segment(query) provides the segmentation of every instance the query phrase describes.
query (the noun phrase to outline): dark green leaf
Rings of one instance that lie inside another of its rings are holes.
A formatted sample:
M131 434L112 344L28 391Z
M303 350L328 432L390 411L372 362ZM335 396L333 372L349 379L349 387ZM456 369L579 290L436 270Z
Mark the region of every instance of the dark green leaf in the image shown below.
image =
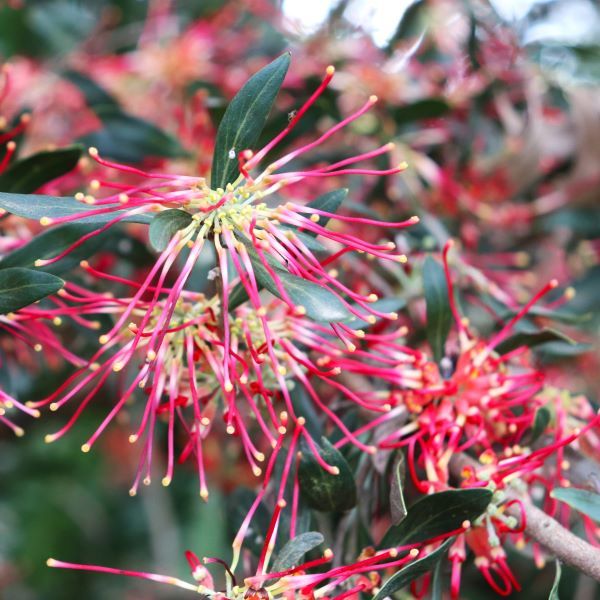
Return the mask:
M95 111L102 123L102 128L83 137L81 141L87 145L95 147L99 150L100 154L118 161L137 163L142 162L147 158L152 157L180 158L188 155L187 151L182 147L178 140L153 124L149 122L121 111L118 107L107 105L97 106Z
M57 197L44 195L22 194L0 192L0 207L6 211L21 217L38 220L44 217L51 218L58 218L87 212L95 208L80 202L71 197ZM127 211L123 210L83 217L76 221L81 224L95 223L99 225L104 224ZM152 217L147 214L137 214L123 219L123 222L131 222L149 224Z
M404 13L393 35L390 39L386 48L387 53L392 53L397 42L404 39L418 37L423 34L427 26L427 3L423 0L417 0L408 7Z
M339 469L337 476L329 473L320 466L310 449L303 451L298 473L300 488L303 496L310 507L323 512L339 512L348 510L354 507L357 501L356 483L348 464L343 455L323 436L320 451L320 457L328 464Z
M324 194L307 204L308 207L330 213L335 214L338 210L342 203L346 198L348 194L348 188L341 188ZM323 227L325 227L330 219L330 217L320 217L319 224Z
M63 76L77 87L81 91L85 98L87 105L92 108L109 105L109 106L118 107L118 101L94 81L81 73L73 70L68 70L63 73Z
M308 318L316 321L335 322L343 321L351 317L351 315L341 300L326 288L322 286L291 274L278 267L276 274L294 305L304 307ZM271 276L260 260L257 254L249 248L249 254L257 281L263 287L277 297L281 297L279 290Z
M159 213L152 219L149 229L149 239L151 244L157 251L161 251L165 250L175 233L180 230L188 226L192 221L192 217L188 212L177 209L169 209Z
M439 560L435 566L432 578L431 589L431 596L430 600L443 600L443 592L445 588L444 581L443 582L444 576L443 569L445 562L444 560Z
M442 117L450 112L451 108L447 102L441 98L428 98L422 100L416 101L410 104L404 105L394 111L394 119L397 126L422 120Z
M400 453L397 460L394 465L390 490L390 500L391 520L392 524L397 525L406 517L407 511L403 493L405 470L405 460L404 455Z
M531 348L550 342L561 341L574 345L576 342L561 332L551 328L544 328L534 331L527 331L519 332L499 343L496 347L496 351L501 354L505 354L523 346Z
M546 430L551 420L551 414L549 409L545 406L541 406L536 410L533 423L531 434L530 444L533 444Z
M426 326L427 338L433 353L435 360L439 362L444 355L446 339L451 328L452 316L449 300L449 292L443 267L429 255L425 260L423 268L423 281L426 304L427 325Z
M551 497L560 501L564 502L573 508L600 523L600 494L588 490L573 488L555 488L551 493Z
M324 540L323 534L317 532L312 531L303 533L288 541L279 552L275 560L271 571L275 573L284 571L300 565L305 554L320 545Z
M55 293L65 285L63 280L51 274L39 271L17 267L0 270L0 314L6 314L27 306L51 294Z
M411 582L427 573L436 566L454 540L452 538L447 540L435 550L423 558L410 563L390 577L382 587L374 598L374 600L381 600L392 595L396 591L401 589Z
M454 530L459 529L465 520L473 521L485 511L492 497L492 491L482 488L449 490L425 496L419 500L409 508L407 516L400 524L389 528L379 546L386 548L426 541Z
M77 164L81 155L81 147L75 146L58 150L38 153L13 163L9 168L0 175L0 191L4 192L25 193L30 193L35 191L45 184L73 170Z
M239 152L249 149L255 149L260 135L265 125L273 104L285 77L290 63L290 53L285 53L251 77L233 99L229 105L219 126L216 139L212 168L211 179L213 188L225 188L226 184L235 181L239 173L237 156ZM231 149L237 154L234 158L230 158Z
M559 588L561 577L562 571L560 561L556 560L555 562L556 568L555 578L549 595L548 600L560 600L559 595Z
M95 230L97 227L93 225L67 224L51 228L35 236L28 243L3 257L0 261L0 269L12 267L33 267L36 260L52 258L79 240L85 235ZM95 253L106 241L106 234L102 233L91 237L64 257L55 263L42 267L43 271L50 271L54 273L62 273L78 265L80 261Z

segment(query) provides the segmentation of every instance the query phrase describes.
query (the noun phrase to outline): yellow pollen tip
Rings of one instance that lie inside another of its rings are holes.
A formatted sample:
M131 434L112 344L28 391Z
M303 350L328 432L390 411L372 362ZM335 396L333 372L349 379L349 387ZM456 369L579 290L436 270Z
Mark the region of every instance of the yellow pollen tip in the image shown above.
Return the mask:
M34 266L38 267L43 266L45 265L47 261L43 259L38 259L34 261Z
M89 186L91 190L96 191L100 189L101 185L99 180L98 180L95 179L90 182Z
M88 444L86 443L81 446L81 450L83 453L87 453L91 450L91 446Z
M94 362L89 365L89 369L92 371L96 371L100 368L100 364L96 362Z
M283 376L284 376L287 374L287 370L285 366L281 365L280 364L277 368L278 373Z
M37 352L41 352L43 348L42 345L43 344L37 343L34 346L34 350Z
M54 434L48 434L44 436L44 442L47 443L51 443L55 441L56 437L56 435Z
M171 478L167 476L164 476L161 482L164 487L168 487L169 486L171 482Z
M52 321L55 326L60 326L62 323L62 319L59 317L54 317Z
M330 548L326 548L323 553L323 557L326 559L331 559L333 556L333 552Z
M137 493L137 491L133 488L131 488L128 493L129 493L130 497L135 497Z
M285 426L279 426L277 430L280 435L285 435L287 431L287 430Z
M48 567L52 567L56 566L57 562L52 558L48 558L46 562L46 564Z
M54 412L57 411L59 407L58 403L51 403L49 406L50 411Z
M470 528L471 526L471 522L468 520L464 520L462 523L462 528L466 530Z
M88 154L93 157L95 158L97 157L99 153L97 148L93 147L90 147L88 150Z
M303 427L306 423L306 419L303 417L298 417L296 421L296 422L298 426Z
M377 102L378 101L378 97L375 95L371 95L369 98L369 102L373 104Z
M373 293L372 293L367 297L367 301L373 303L371 302L376 302L379 298L377 294Z
M399 263L403 264L407 263L408 260L406 255L402 254L403 255L398 255L396 259Z
M233 435L235 432L235 427L234 427L231 425L230 425L226 427L226 431L229 435Z
M105 334L104 334L100 336L99 337L98 339L100 344L106 344L109 340L109 336Z
M23 437L23 436L25 433L25 431L20 427L16 427L14 430L14 434L18 437Z
M208 490L204 489L202 489L199 494L201 498L205 501L207 501L209 496L209 494Z
M410 550L409 554L412 558L416 558L419 554L419 550L416 548L414 548Z
M319 221L320 217L318 214L313 214L310 216L310 220L315 223L317 223Z
M52 224L53 222L52 218L46 217L45 216L41 218L40 219L39 221L42 226L48 226Z
M264 462L265 458L265 455L261 452L257 452L255 458L260 462Z
M326 74L329 76L333 75L335 72L335 68L333 65L329 65L326 69Z
M414 224L416 224L420 222L420 217L415 215L411 217L410 217L409 221Z
M123 204L127 203L129 200L129 196L125 193L120 193L118 197L119 202Z
M229 393L233 391L234 387L232 383L228 381L228 382L225 383L224 387L225 391Z
M556 288L559 284L558 280L556 279L552 279L549 283L549 287L552 288Z
M374 446L369 446L366 448L366 452L371 455L372 455L376 454L377 450L378 449Z
M252 469L253 473L255 477L260 477L262 473L262 469L260 467L256 466L255 465Z
M576 289L570 286L565 289L564 294L565 298L569 300L573 299L576 295Z
M330 473L334 475L339 475L340 471L340 469L336 466L334 466L330 469Z
M405 161L403 161L398 164L397 168L401 170L406 170L408 167L409 166L407 162Z
M129 443L133 443L137 442L138 438L138 435L134 434L131 434L128 438Z
M150 477L146 477L143 479L143 483L145 486L149 486L151 483L151 479Z

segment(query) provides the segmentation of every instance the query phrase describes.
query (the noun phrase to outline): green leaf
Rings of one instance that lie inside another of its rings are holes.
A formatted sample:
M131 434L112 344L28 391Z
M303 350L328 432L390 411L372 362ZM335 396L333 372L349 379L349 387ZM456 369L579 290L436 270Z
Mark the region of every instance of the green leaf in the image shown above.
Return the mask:
M551 420L551 413L547 406L541 406L535 412L533 424L531 432L530 444L533 444L546 430Z
M161 251L165 250L173 236L180 230L188 226L192 221L192 217L188 212L177 209L169 209L159 213L152 219L149 229L149 239L151 244L157 251Z
M445 350L445 342L451 327L452 317L449 300L449 292L443 266L429 256L425 260L423 268L423 281L426 306L427 323L426 328L427 338L435 359L438 363L443 358Z
M442 557L454 540L453 538L447 540L435 550L423 558L410 563L401 569L388 579L385 584L381 587L374 600L382 600L387 597L390 597L393 593L409 584L414 580L422 576L431 570L441 561Z
M575 345L576 343L572 338L553 328L544 328L534 331L525 331L517 333L499 343L496 347L496 351L501 354L505 354L523 346L531 348L550 342L560 341Z
M431 596L430 600L443 600L443 592L445 588L444 581L443 572L443 568L446 561L439 560L435 566L432 578L431 589Z
M252 76L241 89L229 104L218 128L212 165L211 182L213 188L225 188L226 184L235 181L239 174L237 154L246 149L255 149L259 138L288 69L290 61L290 53L285 53ZM237 155L233 158L229 158L231 149Z
M38 153L21 160L16 161L0 175L0 190L4 192L27 193L33 192L45 184L73 170L78 163L82 150L79 145L58 150Z
M38 220L43 217L56 218L84 213L94 209L94 207L82 203L71 197L59 197L43 195L10 193L0 192L0 208L18 216L30 219ZM83 217L77 220L77 223L82 224L94 223L100 225L104 224L127 211L123 209L108 213ZM123 219L123 222L150 224L152 216L147 214L136 214Z
M419 500L409 508L407 516L400 524L390 527L378 547L386 548L426 541L454 530L459 529L465 520L473 521L485 511L492 497L492 491L482 488L463 489L449 490L425 496Z
M349 190L345 187L340 189L334 190L324 194L307 204L308 207L320 210L334 214L337 212L342 203L346 199ZM330 219L330 217L320 217L319 224L323 227L325 227ZM311 233L310 235L315 235Z
M284 571L300 565L305 554L320 545L324 541L324 537L320 532L310 531L301 534L288 541L279 552L275 560L271 571L276 573Z
M439 118L447 114L451 111L451 107L446 101L441 98L427 98L404 105L394 111L394 118L397 127L412 122L435 118Z
M55 293L65 285L63 280L51 274L30 269L16 267L0 270L0 314L10 313L27 306L51 294Z
M548 600L560 600L559 595L559 587L561 578L562 570L561 565L558 559L555 562L556 568L556 572L554 581L549 595Z
M550 494L552 498L564 502L573 508L600 523L600 494L587 490L568 487L570 488L555 488Z
M348 510L354 507L357 501L356 483L348 464L343 455L323 436L319 454L326 463L339 469L339 473L335 475L329 473L320 466L310 449L303 451L298 473L300 489L305 500L310 507L323 512L339 512Z
M352 316L339 298L326 288L318 284L294 275L282 270L280 266L270 265L277 271L277 275L291 300L297 306L303 306L306 311L306 316L314 321L335 322L344 321ZM254 250L248 246L249 255L257 281L263 287L277 297L282 297L273 279Z
M91 79L78 71L70 70L63 72L63 77L79 88L85 98L86 103L89 107L94 108L101 106L109 106L118 107L118 101L103 88Z
M188 156L188 152L182 147L178 140L153 124L147 121L126 113L116 106L104 105L94 108L104 127L85 136L80 140L88 146L96 147L102 155L123 162L139 163L150 157L180 158Z
M0 269L15 267L33 267L36 260L52 258L79 240L85 235L97 229L94 225L67 224L51 228L37 235L26 244L6 255L0 261ZM80 261L95 253L106 241L106 234L102 233L91 237L57 262L40 268L43 270L58 273L64 272L78 265Z
M400 453L397 460L394 465L391 485L390 490L390 500L391 520L394 525L398 525L407 515L407 510L403 494L403 490L405 474L405 460L404 455Z

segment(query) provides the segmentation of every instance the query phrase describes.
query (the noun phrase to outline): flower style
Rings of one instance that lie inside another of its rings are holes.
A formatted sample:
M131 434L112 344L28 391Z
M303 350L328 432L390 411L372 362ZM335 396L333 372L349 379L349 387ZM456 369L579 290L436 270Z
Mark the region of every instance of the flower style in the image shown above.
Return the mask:
M285 435L280 434L268 462L262 485L233 542L233 557L230 565L219 558L205 558L201 561L192 551L186 551L186 557L195 583L164 575L65 562L53 559L46 561L49 567L93 571L140 578L171 585L221 600L226 598L240 600L271 598L290 600L298 596L312 598L320 597L341 600L345 598L358 598L361 592L376 593L381 581L380 571L401 568L423 554L429 553L447 539L469 530L471 524L466 520L460 528L422 542L418 542L377 550L371 547L364 549L353 563L323 568L334 559L334 553L327 548L319 558L286 566L275 571L269 568L273 555L282 513L289 506L284 498L286 482L293 472L293 463L299 439L305 426L305 421L301 416L296 422L283 463L283 470L280 482L274 486L275 505L254 573L244 578L243 583L238 584L235 575L244 541L254 514L272 482L275 463L282 449ZM221 591L215 590L214 580L205 565L218 564L225 568L226 590ZM292 494L290 525L290 537L294 539L297 523L298 493L298 481L296 472ZM320 567L318 571L310 572L316 567Z
M89 451L109 423L130 404L140 388L147 396L139 428L129 438L132 444L143 438L142 456L131 493L136 494L140 481L150 484L155 422L165 416L168 421L168 457L164 485L171 483L175 461L175 422L180 423L187 438L179 460L194 456L198 467L201 498L208 498L202 442L220 420L224 421L226 434L238 436L249 465L256 476L260 476L265 455L276 443L278 435L286 431L288 417L295 422L299 419L292 397L295 388L300 387L317 410L342 431L348 440L365 452L373 453L376 448L362 442L328 405L317 387L319 383L336 390L347 400L362 410L377 414L389 411L391 406L368 390L351 389L340 377L342 370L356 374L368 372L362 364L366 353L357 346L370 334L343 324L334 324L333 330L291 312L283 301L276 299L256 310L247 306L239 306L227 320L227 331L223 330L222 305L218 297L208 298L199 293L183 290L168 322L163 318L173 289L166 287L148 288L143 295L143 285L101 272L84 261L81 265L90 276L129 285L135 290L135 296L116 298L109 294L99 294L70 283L58 293L57 307L43 311L44 317L57 320L73 317L79 325L95 330L100 326L99 316L106 315L121 324L117 334L108 341L103 333L99 350L47 398L29 405L36 410L45 406L55 411L85 393L69 420L59 431L45 438L50 443L67 433L113 372L121 372L119 397L107 416L82 447L83 452ZM304 427L301 433L311 449L316 449L316 443Z

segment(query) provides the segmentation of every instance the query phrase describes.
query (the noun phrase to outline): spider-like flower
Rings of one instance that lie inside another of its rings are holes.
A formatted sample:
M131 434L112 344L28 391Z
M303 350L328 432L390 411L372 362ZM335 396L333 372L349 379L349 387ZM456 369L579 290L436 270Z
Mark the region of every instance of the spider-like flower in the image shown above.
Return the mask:
M132 443L143 441L142 456L131 493L136 494L140 481L150 484L153 448L156 443L155 426L158 419L168 420L167 465L162 484L168 485L173 477L176 441L175 424L182 426L184 444L180 460L193 456L198 464L201 497L208 497L202 442L222 420L227 434L238 436L250 467L256 476L262 475L261 464L281 433L286 431L288 418L295 424L299 419L292 395L301 389L314 408L361 450L372 454L376 449L354 435L321 393L321 388L337 390L351 404L372 414L385 413L390 410L387 399L373 394L368 386L363 390L348 386L341 376L342 371L360 375L370 374L363 364L365 352L358 347L370 334L336 323L333 330L293 313L283 301L276 299L256 310L248 306L239 306L224 322L222 305L218 297L182 290L169 319L165 320L166 304L173 293L170 287L149 287L99 271L84 261L81 266L90 276L129 285L135 290L132 297L115 297L111 294L93 292L69 282L58 294L59 305L44 312L44 317L54 319L75 318L79 324L92 329L100 327L100 315L107 315L117 324L111 328L118 333L109 339L101 334L102 345L95 354L44 400L30 404L30 408L49 406L54 412L68 403L78 403L68 422L57 432L45 438L50 443L67 433L85 408L100 392L112 372L120 372L118 399L98 428L81 448L87 453L112 420L129 406L142 389L147 396L138 429L129 438ZM316 443L305 428L301 431L310 448L316 450Z

